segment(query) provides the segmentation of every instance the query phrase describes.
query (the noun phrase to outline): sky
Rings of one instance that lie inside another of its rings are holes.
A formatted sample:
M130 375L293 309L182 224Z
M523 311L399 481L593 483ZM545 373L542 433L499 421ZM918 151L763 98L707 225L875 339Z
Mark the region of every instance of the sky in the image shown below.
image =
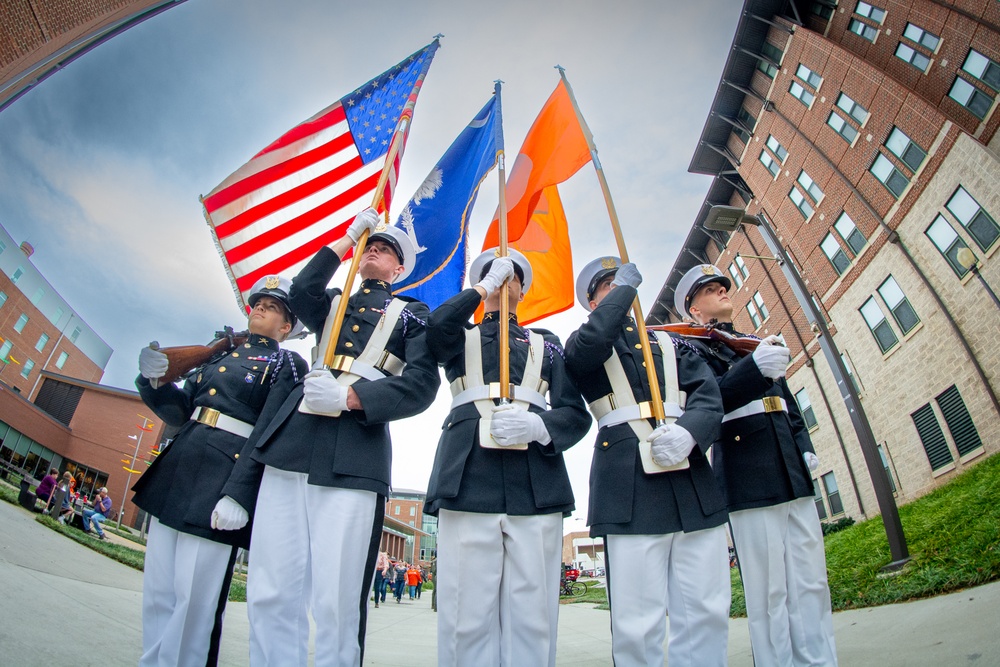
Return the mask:
M391 215L394 220L434 164L492 94L495 79L503 80L503 117L508 169L533 119L559 80L555 65L563 66L595 139L630 256L645 277L638 296L648 314L705 197L711 178L686 172L717 89L742 6L737 0L510 1L493 3L448 1L335 3L324 0L188 0L97 47L41 83L0 114L0 222L16 241L34 245L33 264L114 351L101 383L133 389L139 348L156 339L162 346L207 343L223 325L246 328L198 200L275 138L425 45L438 33L444 35L418 100ZM575 268L602 254L616 254L614 237L595 171L589 164L559 189L569 222ZM445 384L433 406L420 416L394 423L393 487L425 491L449 398ZM565 455L578 505L565 530L584 530L595 428ZM496 170L484 184L471 219L471 247L476 255L498 201ZM580 305L537 323L566 339L587 317ZM291 345L308 358L309 341Z

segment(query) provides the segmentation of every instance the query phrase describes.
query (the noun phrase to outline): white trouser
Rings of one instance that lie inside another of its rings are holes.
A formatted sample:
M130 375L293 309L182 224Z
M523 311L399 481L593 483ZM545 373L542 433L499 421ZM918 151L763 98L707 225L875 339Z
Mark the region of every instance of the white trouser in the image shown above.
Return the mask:
M752 648L756 664L781 667L807 665L837 665L822 530L813 499L801 498L775 506L731 512L730 518L745 594Z
M504 514L486 514L440 510L437 546L438 558L437 575L438 635L438 664L442 667L551 666L555 665L562 542L562 514L558 513L530 516L512 516Z
M367 606L366 576L371 577L371 566L365 564L372 553L372 530L381 531L381 524L374 528L377 498L375 492L309 485L306 474L289 472L266 466L259 489L253 525L247 592L250 627L250 665L282 667L307 664L309 637L308 615L311 610L317 629L315 643L315 666L353 666L361 663L363 629L362 606Z
M679 532L663 535L608 535L605 539L608 590L611 613L613 661L616 667L663 665L663 643L666 632L666 617L669 612L668 664L672 667L724 667L727 663L727 644L731 596L727 544L724 525L714 528L687 533Z
M146 547L142 599L143 652L139 666L182 666L205 667L221 593L234 547L176 531L151 518Z

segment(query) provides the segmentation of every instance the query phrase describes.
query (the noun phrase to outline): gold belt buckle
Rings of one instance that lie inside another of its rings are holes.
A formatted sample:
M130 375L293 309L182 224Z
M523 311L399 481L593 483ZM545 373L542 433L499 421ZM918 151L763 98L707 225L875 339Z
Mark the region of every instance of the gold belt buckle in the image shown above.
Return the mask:
M778 412L783 411L781 400L781 398L776 396L766 396L762 398L765 413Z
M489 385L489 399L502 399L500 391L500 382L491 382ZM510 400L514 400L515 388L516 384L510 383L509 385L508 396Z
M648 419L653 418L653 415L650 401L644 401L637 404L639 409L640 419Z
M343 355L335 355L331 366L331 370L335 370L343 372L350 372L354 359L351 357Z
M202 423L214 428L217 424L220 415L220 411L211 408L201 407L199 415L197 419L198 422Z

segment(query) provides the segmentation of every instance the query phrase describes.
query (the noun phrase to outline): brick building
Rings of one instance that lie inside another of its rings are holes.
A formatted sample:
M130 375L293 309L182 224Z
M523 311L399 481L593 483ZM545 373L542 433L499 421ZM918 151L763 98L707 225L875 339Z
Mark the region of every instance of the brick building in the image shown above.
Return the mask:
M386 501L381 548L394 558L401 558L410 563L417 563L423 567L429 567L436 556L437 517L422 514L426 493L421 491L402 489L393 489Z
M760 336L781 333L793 353L787 379L807 422L822 465L816 473L817 507L824 518L867 518L878 513L870 478L845 404L818 342L779 267L770 258L759 229L745 226L735 233L708 231L702 225L712 204L733 205L762 216L773 226L825 319L860 396L898 505L919 497L1000 448L1000 349L991 344L1000 323L1000 307L990 293L993 285L1000 287L1000 197L996 100L1000 87L1000 4L989 0L950 2L746 0L714 102L688 170L714 176L702 208L648 318L653 323L680 320L673 306L674 289L682 273L702 261L716 264L732 278L735 328ZM970 256L978 262L978 274L965 267Z
M0 469L38 480L52 467L71 472L77 480L77 491L90 498L95 488L107 485L116 511L121 508L129 481L141 474L163 434L163 425L144 405L136 392L98 384L113 351L29 261L33 250L28 243L17 244L0 225L0 431ZM125 507L125 521L131 524L138 514L129 501Z

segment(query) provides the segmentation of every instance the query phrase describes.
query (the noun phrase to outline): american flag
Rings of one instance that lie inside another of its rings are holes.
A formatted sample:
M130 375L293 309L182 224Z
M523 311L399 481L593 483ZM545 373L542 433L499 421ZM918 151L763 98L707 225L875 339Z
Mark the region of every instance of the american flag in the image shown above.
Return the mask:
M323 246L342 237L355 214L370 204L383 170L388 150L402 119L408 119L378 210L388 211L410 122L419 91L439 43L435 41L291 130L263 150L201 199L207 220L241 305L245 308L248 291L259 278L272 274L292 275Z

